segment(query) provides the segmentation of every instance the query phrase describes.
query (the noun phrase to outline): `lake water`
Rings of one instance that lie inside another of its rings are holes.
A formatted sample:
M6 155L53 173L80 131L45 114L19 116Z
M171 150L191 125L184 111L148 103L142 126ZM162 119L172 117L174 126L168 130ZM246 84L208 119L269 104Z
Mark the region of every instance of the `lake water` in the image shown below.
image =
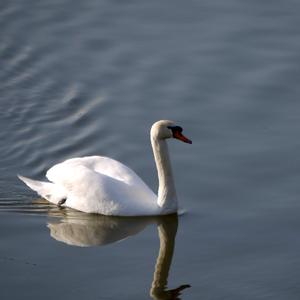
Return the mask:
M295 300L300 298L300 125L300 2L291 0L257 1L214 0L194 1L40 0L3 0L0 4L0 171L0 299L163 299L224 299L236 300L284 299ZM42 180L47 169L54 164L70 157L89 155L106 155L123 162L136 171L153 190L157 190L157 179L149 139L149 127L158 119L172 119L182 126L186 135L193 140L193 146L170 140L169 144L180 203L185 213L179 217L153 218L114 218L87 215L67 209L60 210L44 202L17 179L18 174Z

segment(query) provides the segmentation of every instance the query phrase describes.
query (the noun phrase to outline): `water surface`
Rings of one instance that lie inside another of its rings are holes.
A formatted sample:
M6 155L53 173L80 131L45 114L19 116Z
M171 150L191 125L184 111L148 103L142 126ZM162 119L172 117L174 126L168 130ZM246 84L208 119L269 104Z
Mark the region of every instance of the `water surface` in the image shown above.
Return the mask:
M299 85L300 71L300 4L294 0L254 1L98 1L93 0L81 1L14 1L1 1L0 8L0 153L0 280L1 299L52 299L56 298L91 299L150 299L157 296L153 291L155 267L160 252L159 223L156 219L111 220L104 217L87 217L68 210L61 211L42 202L31 202L37 197L16 178L17 173L42 180L46 170L53 164L74 156L91 155L106 155L121 161L136 171L154 191L158 187L149 139L149 128L154 121L165 118L176 120L194 145L188 145L174 141L169 143L180 203L186 213L179 217L174 253L169 268L167 288L161 291L175 290L173 299L180 290L182 299L299 299L300 247L298 230L300 226L300 145L299 140L300 90ZM162 293L163 300L171 294Z

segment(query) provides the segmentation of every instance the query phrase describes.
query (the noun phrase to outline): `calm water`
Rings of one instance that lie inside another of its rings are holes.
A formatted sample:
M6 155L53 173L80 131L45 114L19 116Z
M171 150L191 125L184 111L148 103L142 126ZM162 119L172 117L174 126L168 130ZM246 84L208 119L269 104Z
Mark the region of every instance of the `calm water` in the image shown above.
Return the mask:
M212 0L196 1L147 1L49 0L33 1L2 0L0 4L0 207L0 297L6 299L174 299L181 293L181 299L273 299L300 299L300 144L299 140L300 92L300 2L291 0L257 1ZM193 141L193 146L171 140L170 147L180 202L186 213L178 218L111 218L87 215L68 210L60 210L41 201L31 201L37 197L16 178L16 173L42 180L45 171L52 165L69 157L94 154L106 155L122 161L133 169L156 191L156 174L149 142L149 128L153 122L162 118L175 119Z

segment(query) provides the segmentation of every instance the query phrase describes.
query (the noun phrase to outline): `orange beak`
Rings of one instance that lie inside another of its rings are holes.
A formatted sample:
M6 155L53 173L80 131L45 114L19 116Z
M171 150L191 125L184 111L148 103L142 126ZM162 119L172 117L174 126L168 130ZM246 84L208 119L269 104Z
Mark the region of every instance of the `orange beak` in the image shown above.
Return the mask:
M179 131L175 131L173 135L173 137L186 143L192 144L192 141L190 140L186 137L180 132Z

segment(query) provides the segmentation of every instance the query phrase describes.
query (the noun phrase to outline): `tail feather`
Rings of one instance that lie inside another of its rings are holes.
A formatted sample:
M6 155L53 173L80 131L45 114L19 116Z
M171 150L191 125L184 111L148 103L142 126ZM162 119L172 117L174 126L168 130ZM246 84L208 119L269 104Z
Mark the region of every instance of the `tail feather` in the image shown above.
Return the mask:
M53 183L34 180L20 175L18 175L18 178L22 181L30 188L36 192L45 199L55 204L59 204L57 203L64 198L66 198L66 194L64 190Z

